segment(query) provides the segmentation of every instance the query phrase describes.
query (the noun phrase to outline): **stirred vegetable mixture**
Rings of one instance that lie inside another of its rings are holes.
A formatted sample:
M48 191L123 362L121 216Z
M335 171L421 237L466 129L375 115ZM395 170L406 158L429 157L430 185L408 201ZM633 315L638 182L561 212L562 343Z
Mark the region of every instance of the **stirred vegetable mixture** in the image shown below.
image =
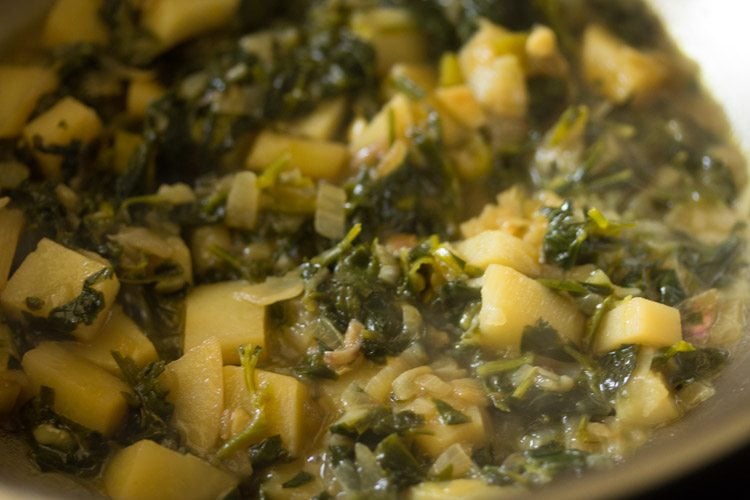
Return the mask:
M603 0L283 0L56 0L31 48L6 57L0 71L0 408L6 430L23 437L38 468L78 476L114 499L311 498L482 498L539 487L561 476L616 465L647 440L653 430L669 424L714 395L712 383L742 332L745 281L744 165L715 106L703 93L694 68L669 44L658 22L639 2Z

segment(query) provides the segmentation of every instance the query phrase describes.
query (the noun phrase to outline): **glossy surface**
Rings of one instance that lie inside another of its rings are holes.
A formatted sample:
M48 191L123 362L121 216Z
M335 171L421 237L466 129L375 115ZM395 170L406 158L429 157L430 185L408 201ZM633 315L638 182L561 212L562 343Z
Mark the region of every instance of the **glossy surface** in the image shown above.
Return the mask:
M731 364L717 381L717 396L661 434L624 464L611 472L591 474L582 479L558 483L535 494L533 498L600 498L640 493L711 462L748 442L750 434L750 346L745 340L739 347ZM750 146L750 67L741 60L741 48L750 35L742 24L750 13L750 6L741 0L720 0L720 9L715 1L691 0L655 0L651 2L664 17L667 25L684 50L701 65L706 82L716 96L727 108L729 117L739 141L747 152ZM19 460L22 450L2 442L0 446L3 450L0 460L0 480L7 485L5 491L1 490L3 498L34 498L35 494L61 496L61 491L54 482L54 476L39 477L25 460ZM20 2L0 1L0 12L5 12L9 5L16 7ZM16 18L0 16L0 24Z

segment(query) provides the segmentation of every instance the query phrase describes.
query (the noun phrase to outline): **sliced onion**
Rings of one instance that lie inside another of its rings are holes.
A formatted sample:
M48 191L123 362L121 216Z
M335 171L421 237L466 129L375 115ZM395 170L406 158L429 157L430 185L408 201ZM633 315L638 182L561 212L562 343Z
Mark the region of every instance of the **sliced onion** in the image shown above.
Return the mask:
M345 233L346 217L345 204L346 206L346 192L339 187L325 182L321 182L318 188L314 224L315 229L317 233L327 238L337 240L343 238Z
M228 227L245 230L250 230L254 228L257 221L259 201L259 189L257 185L257 177L255 173L248 171L236 173L233 180L227 197L226 208L225 223Z
M444 398L450 396L453 392L453 387L449 384L433 373L426 373L415 378L414 383L425 393L433 397L440 398Z
M297 271L292 271L281 277L269 277L263 282L255 284L249 285L241 291L235 293L239 295L239 300L246 300L257 305L266 306L282 301L291 299L300 295L304 290L304 282Z
M444 475L448 473L450 478L459 478L465 476L472 468L474 464L471 458L462 445L458 443L454 443L443 451L434 462L430 470L430 476L444 478Z
M157 191L157 196L161 198L166 202L175 205L189 204L195 202L196 198L195 194L190 186L184 183L177 183L175 184L162 184Z
M425 374L433 373L429 366L420 366L406 371L397 377L392 383L393 394L396 400L405 401L413 398L418 395L420 388L416 383L417 376L418 377Z

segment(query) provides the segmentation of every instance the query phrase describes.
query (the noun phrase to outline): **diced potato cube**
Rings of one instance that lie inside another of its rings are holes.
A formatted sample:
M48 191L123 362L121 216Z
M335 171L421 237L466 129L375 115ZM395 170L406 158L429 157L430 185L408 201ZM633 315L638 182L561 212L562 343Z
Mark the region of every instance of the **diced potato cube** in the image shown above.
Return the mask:
M499 117L518 119L525 118L527 111L529 98L525 80L525 75L518 58L512 55L506 55L497 58L486 66L478 68L468 76L468 82L477 100L488 112Z
M120 376L120 370L112 355L113 350L124 356L131 358L139 368L158 359L157 353L152 343L133 321L124 312L120 306L114 306L107 321L103 326L98 335L91 340L82 343L74 342L66 342L65 347L71 352L88 360L115 375Z
M103 478L107 494L115 500L199 500L223 498L235 488L238 482L237 478L192 455L180 453L148 440L142 440L115 453L107 465Z
M435 98L446 111L455 119L465 126L474 129L479 128L486 124L487 118L480 104L474 95L471 89L466 85L454 85L454 86L438 88L435 92Z
M232 281L199 286L193 289L187 297L184 342L184 347L186 351L200 344L209 337L215 336L220 344L225 364L240 364L238 348L243 345L266 346L265 333L265 307L254 304L243 290L250 285L244 281Z
M437 457L449 447L455 443L461 443L471 446L478 445L486 440L486 431L482 414L479 408L474 405L467 408L460 408L461 412L471 420L469 422L452 425L447 425L426 416L428 420L420 430L425 432L415 433L415 440L418 446L426 453L433 457Z
M609 100L617 104L623 103L630 99L641 100L651 95L663 85L668 75L665 66L656 56L634 49L598 25L591 25L586 30L583 37L583 51L582 58L584 75L587 82Z
M167 398L174 406L173 421L175 427L181 431L189 448L199 454L205 454L213 448L218 438L224 398L224 384L223 380L221 346L214 336L189 350L180 358L168 364L160 379L169 391Z
M113 164L115 172L122 175L127 169L133 155L142 142L142 136L129 132L119 130L115 132L113 148L114 154Z
M164 86L157 81L149 79L134 79L129 83L126 98L126 108L127 112L131 117L138 118L145 116L146 111L149 105L164 95L165 90Z
M0 296L0 305L9 316L16 320L23 320L25 313L45 319L55 309L71 303L85 292L85 284L87 280L95 281L89 288L102 294L104 303L102 308L89 324L85 323L92 318L82 318L73 331L73 335L82 340L87 340L96 335L108 316L108 312L114 301L119 290L119 282L113 271L110 276L102 276L110 266L108 262L83 255L45 238L38 245L35 251L29 254L12 276ZM101 279L95 280L98 275Z
M38 66L0 65L0 138L8 138L16 136L21 133L24 125L36 106L38 100L41 96L54 90L58 84L58 78L54 69Z
M263 401L267 428L260 440L275 435L280 435L286 449L294 456L298 456L310 442L311 431L316 419L316 413L312 408L312 404L307 386L293 377L256 369L255 374L256 386L265 393ZM252 404L253 400L245 385L243 368L235 366L224 366L225 395L224 408L230 411L239 408L251 413L255 410Z
M460 73L466 78L477 70L490 64L499 56L510 54L520 57L520 52L513 52L509 44L504 42L514 36L510 31L485 19L480 19L478 28L471 38L467 41L461 49L458 55L458 62L460 69Z
M109 35L106 27L99 15L99 11L102 6L102 0L56 0L45 21L41 36L42 44L47 47L53 47L65 44L84 43L105 44L108 40Z
M239 0L154 0L144 3L141 15L141 22L148 29L167 47L171 47L197 35L217 28L230 21L239 4Z
M523 62L525 51L526 35L512 33L486 20L482 20L477 31L459 52L459 63L465 78L475 97L487 112L500 117L518 119L525 117L528 106L528 91L526 86Z
M307 115L297 119L289 125L289 132L292 134L320 141L326 141L331 140L340 127L346 111L346 100L342 97L340 97L323 102L313 111Z
M405 95L399 93L394 96L372 119L363 130L354 136L350 142L350 150L354 152L366 147L386 151L389 147L392 140L405 139L408 131L416 122L414 105Z
M521 273L531 277L536 277L540 271L540 266L535 256L535 250L530 244L519 238L500 230L488 230L454 244L459 255L470 264L485 269L491 264L499 264L510 267Z
M110 437L120 426L126 414L127 404L124 394L130 391L129 387L121 380L87 360L68 351L62 344L55 342L43 342L23 356L22 366L36 392L42 385L51 388L54 392L53 408L55 412L85 427Z
M336 178L347 165L349 158L349 152L346 146L340 143L314 140L279 134L265 130L258 136L246 161L247 168L257 171L263 170L285 154L289 155L289 168L298 168L303 175L315 178L330 179Z
M681 321L679 311L675 308L645 298L637 297L625 301L606 313L595 336L594 351L599 352L611 351L624 344L637 344L653 347L667 347L682 339Z
M416 20L407 9L384 7L355 11L351 19L351 25L354 32L372 45L376 54L377 70L380 75L386 75L392 66L397 63L417 63L425 60L428 50L427 41Z
M0 241L3 243L0 246L0 293L6 285L15 253L19 238L25 222L25 219L22 211L16 209L4 208L0 208Z
M480 344L489 348L508 348L512 350L519 350L523 332L526 327L536 325L540 319L545 321L563 337L575 343L579 342L584 330L585 320L575 304L536 281L509 267L497 264L490 264L485 272L484 281L481 292L482 304L479 315L480 332L479 337Z
M655 427L675 419L679 416L680 412L674 400L661 375L652 371L648 371L644 374L638 375L632 378L618 395L615 404L616 416L618 420L628 426L646 428Z
M257 175L253 172L240 172L234 175L230 189L227 197L226 206L226 211L224 221L227 227L246 230L251 230L255 227L258 217L260 194L260 190L257 185Z
M75 141L79 141L83 145L90 143L99 136L103 128L102 124L95 110L89 107L72 97L64 97L45 112L26 125L23 131L24 140L34 148L38 137L44 147L57 146L68 146ZM49 178L54 179L60 178L63 159L60 154L50 153L35 149L34 153L44 174Z
M507 496L520 494L522 492L518 488L512 487L504 487L488 484L480 479L455 479L455 480L443 482L435 482L425 481L411 488L408 493L409 500L453 500L457 499L468 500L493 500Z

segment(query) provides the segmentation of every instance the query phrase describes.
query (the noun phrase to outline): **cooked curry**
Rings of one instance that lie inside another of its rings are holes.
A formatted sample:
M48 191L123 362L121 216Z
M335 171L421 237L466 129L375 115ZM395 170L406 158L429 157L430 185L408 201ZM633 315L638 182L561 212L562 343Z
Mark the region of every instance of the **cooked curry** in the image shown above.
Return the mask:
M650 437L714 395L714 380L743 332L745 285L744 161L730 140L721 112L704 92L696 70L669 41L657 19L640 2L601 0L281 0L56 0L32 44L0 63L0 412L5 430L28 442L29 456L41 470L70 473L115 499L312 498L481 498L537 488L559 477L617 465Z

